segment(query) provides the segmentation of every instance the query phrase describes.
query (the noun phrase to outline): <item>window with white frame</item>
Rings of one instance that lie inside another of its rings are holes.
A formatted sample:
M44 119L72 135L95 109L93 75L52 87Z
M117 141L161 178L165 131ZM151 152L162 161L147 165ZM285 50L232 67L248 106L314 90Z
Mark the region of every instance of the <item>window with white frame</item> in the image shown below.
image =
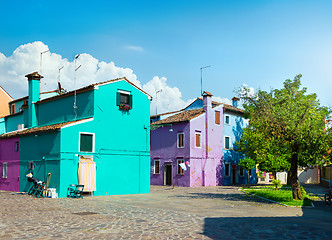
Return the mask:
M94 133L80 133L79 151L82 152L94 152Z
M7 164L8 166L7 162L3 162L2 169L2 178L7 178Z
M154 174L160 174L160 160L154 160Z
M127 91L119 90L118 89L117 96L117 106L119 106L119 109L125 110L129 110L132 109L132 98L133 98L131 93Z
M230 176L230 164L229 163L225 163L225 175L226 177Z
M230 149L230 137L228 136L225 137L225 141L224 148L226 149Z
M200 148L201 146L201 132L197 131L195 133L195 146L196 148Z
M230 125L230 115L225 115L225 123L226 125Z
M184 175L184 171L183 167L180 166L184 164L184 160L182 159L178 159L177 162L177 174L180 175Z
M177 136L177 147L180 148L184 148L184 133L178 133Z

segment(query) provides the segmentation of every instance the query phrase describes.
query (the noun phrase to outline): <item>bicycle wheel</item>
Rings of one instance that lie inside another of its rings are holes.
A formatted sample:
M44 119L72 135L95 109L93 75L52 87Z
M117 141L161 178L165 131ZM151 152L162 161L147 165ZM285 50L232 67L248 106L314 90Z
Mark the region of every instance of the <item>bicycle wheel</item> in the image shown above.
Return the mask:
M331 195L328 193L326 193L324 199L325 199L325 203L330 205L331 203Z

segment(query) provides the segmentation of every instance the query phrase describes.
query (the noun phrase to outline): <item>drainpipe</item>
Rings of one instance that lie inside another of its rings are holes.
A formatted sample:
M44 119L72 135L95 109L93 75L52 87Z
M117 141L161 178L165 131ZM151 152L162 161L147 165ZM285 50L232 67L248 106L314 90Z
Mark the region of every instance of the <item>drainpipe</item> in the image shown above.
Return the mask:
M202 185L205 186L205 166L209 156L209 135L210 127L209 122L212 118L212 102L211 97L213 96L211 93L204 91L202 95L203 97L203 109L205 113L205 158L203 162L202 171Z

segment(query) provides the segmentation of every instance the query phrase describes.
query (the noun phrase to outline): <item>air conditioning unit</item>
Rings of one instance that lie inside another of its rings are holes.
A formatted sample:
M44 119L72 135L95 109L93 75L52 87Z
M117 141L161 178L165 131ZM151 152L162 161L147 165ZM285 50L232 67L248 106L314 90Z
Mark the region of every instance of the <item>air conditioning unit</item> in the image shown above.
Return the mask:
M19 124L18 126L18 130L23 130L25 128L24 125L25 124Z

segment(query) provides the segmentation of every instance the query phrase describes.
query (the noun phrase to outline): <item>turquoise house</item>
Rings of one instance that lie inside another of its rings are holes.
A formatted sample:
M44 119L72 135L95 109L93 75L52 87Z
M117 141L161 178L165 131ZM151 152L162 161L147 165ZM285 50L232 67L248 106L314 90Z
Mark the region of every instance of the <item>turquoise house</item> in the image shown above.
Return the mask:
M9 151L6 157L11 156L10 152L19 151L19 191L27 191L31 183L27 182L26 175L31 171L37 179L46 181L48 175L50 175L49 188L55 188L60 197L66 197L68 185L81 183L85 184L85 191L97 196L104 195L147 193L150 191L150 139L149 120L151 96L133 84L125 78L120 78L90 85L70 92L50 95L40 100L40 80L42 76L35 72L26 76L29 84L29 96L20 107L20 111L5 117L0 126L3 132L0 136L0 143L15 137L15 148L7 147L1 151ZM10 159L0 159L3 167L11 167L5 161L10 162ZM10 169L6 169L6 173L11 173ZM1 183L5 178L0 178L0 189Z

